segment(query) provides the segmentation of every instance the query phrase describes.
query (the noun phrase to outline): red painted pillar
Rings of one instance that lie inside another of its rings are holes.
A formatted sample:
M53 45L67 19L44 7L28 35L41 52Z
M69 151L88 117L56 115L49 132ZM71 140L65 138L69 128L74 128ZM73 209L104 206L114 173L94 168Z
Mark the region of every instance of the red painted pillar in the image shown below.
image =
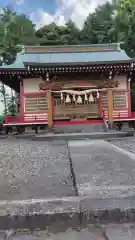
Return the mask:
M131 117L131 93L130 80L131 80L130 77L127 81L129 82L127 82L127 86L128 92L127 91L128 100L128 117L132 118Z
M52 122L54 119L54 100L53 95L51 101L52 99Z
M100 117L103 117L102 104L102 94L100 90L99 92L98 105L98 112Z
M22 121L24 121L24 91L23 78L20 77L19 79L20 81L20 114L19 114L21 117Z

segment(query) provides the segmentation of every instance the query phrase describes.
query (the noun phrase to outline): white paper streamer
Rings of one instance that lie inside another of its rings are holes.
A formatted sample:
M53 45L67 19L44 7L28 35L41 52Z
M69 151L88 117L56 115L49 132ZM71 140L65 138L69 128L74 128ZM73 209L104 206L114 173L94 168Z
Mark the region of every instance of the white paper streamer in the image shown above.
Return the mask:
M99 92L97 92L97 99L99 99Z
M90 94L89 101L90 102L94 102L94 99L92 94Z
M81 96L78 96L77 102L78 104L82 104L82 100Z
M61 100L63 100L63 93L61 91Z
M75 103L76 100L75 95L73 95L73 100Z
M87 101L88 100L87 95L86 93L85 95L85 101Z
M67 94L66 101L64 102L69 103L71 103L71 98L70 100L69 94Z

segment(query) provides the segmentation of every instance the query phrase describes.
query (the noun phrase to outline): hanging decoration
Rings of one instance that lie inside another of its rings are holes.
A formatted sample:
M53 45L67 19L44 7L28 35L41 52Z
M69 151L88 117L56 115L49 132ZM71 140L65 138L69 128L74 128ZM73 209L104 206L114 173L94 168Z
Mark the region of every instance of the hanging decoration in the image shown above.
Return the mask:
M64 100L64 95L63 95L65 92L66 96L65 103L71 103L71 100L70 95L72 96L72 100L78 104L82 104L83 101L82 96L84 96L84 100L87 101L92 102L90 103L94 102L94 98L92 93L96 93L96 97L99 98L99 91L101 90L95 89L86 90L80 91L68 90L64 89L66 90L56 91L51 91L54 92L59 92L61 96L61 100ZM88 94L90 94L89 98L88 95ZM77 99L76 101L76 97L77 95Z
M79 96L84 95L86 94L86 98L88 93L89 94L93 92L99 93L97 92L100 90L96 89L92 89L80 91L70 90L63 89L65 90L57 91L51 91L54 92L59 92L66 93L72 95L77 95L77 96L81 95Z
M85 101L87 101L88 100L87 95L86 93L85 95Z
M70 100L69 94L67 94L66 101L64 102L69 103L71 103L71 98Z
M63 93L61 91L61 100L63 100Z
M75 103L76 100L75 95L73 95L73 100Z
M48 83L50 79L49 78L49 74L50 73L46 72L46 80Z
M97 92L97 99L99 99L99 92Z
M79 95L77 100L77 104L82 104L82 99L80 95Z
M94 99L92 93L91 93L89 97L89 101L90 103L94 102Z

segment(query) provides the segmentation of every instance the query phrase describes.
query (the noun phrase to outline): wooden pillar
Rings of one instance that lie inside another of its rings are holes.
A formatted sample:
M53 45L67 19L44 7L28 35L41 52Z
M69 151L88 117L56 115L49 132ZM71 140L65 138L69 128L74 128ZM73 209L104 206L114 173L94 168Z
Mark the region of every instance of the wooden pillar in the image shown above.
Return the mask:
M52 112L52 97L51 90L49 90L47 91L47 95L48 109L48 128L51 129L53 125Z
M112 89L108 89L107 100L108 98L108 122L109 128L112 128L113 122L113 94Z

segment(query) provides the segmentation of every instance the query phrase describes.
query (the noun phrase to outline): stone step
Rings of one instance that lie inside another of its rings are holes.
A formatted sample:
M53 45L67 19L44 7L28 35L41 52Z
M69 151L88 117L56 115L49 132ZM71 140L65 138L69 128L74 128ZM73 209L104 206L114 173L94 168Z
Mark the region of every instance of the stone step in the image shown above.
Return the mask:
M71 133L60 133L62 134L49 133L33 135L29 135L25 134L16 135L15 138L23 139L29 139L37 141L48 141L57 140L55 141L61 140L68 141L73 140L90 139L105 139L109 140L112 139L128 137L132 137L134 134L135 133L131 131L127 132L119 132L115 131L107 132L103 132L99 131L101 132L91 132Z
M105 130L105 128L104 123L100 123L98 124L76 124L70 125L72 124L60 125L56 125L53 127L53 131L56 133L86 133L90 132L88 133L93 132L104 132Z

